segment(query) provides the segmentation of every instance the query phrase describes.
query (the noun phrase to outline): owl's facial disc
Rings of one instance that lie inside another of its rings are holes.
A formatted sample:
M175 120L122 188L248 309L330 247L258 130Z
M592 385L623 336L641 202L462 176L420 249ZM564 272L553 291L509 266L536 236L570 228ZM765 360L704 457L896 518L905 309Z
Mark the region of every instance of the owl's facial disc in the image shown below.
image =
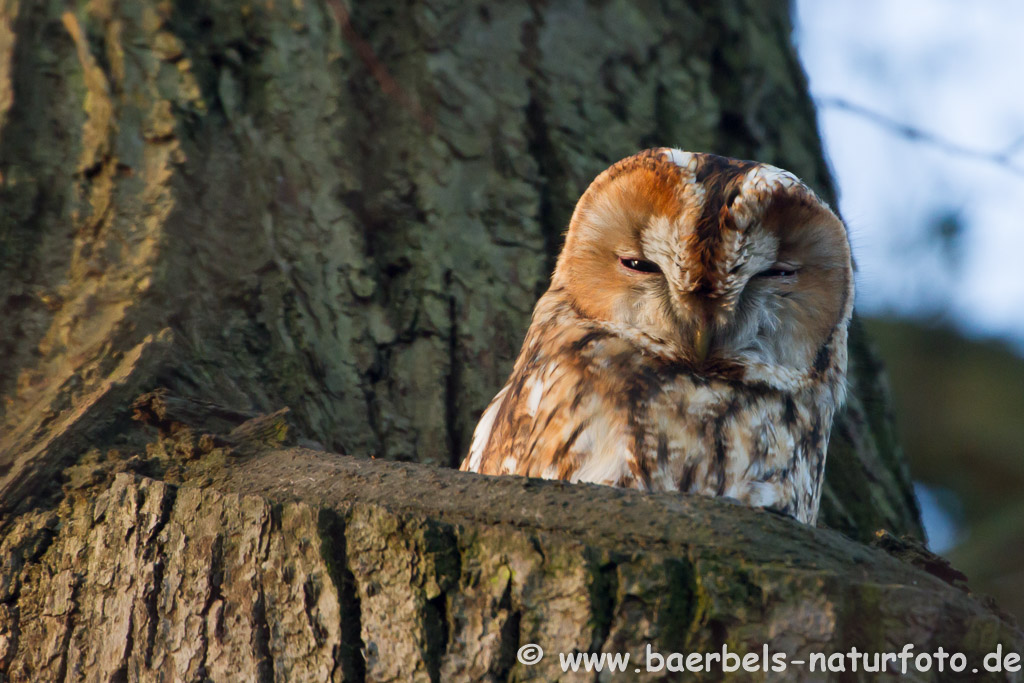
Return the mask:
M597 178L577 205L553 282L585 317L619 328L629 328L674 350L673 355L700 371L770 365L806 372L847 311L852 284L849 248L844 227L825 205L791 175L768 166L696 154L683 156L684 168L656 150L620 162Z

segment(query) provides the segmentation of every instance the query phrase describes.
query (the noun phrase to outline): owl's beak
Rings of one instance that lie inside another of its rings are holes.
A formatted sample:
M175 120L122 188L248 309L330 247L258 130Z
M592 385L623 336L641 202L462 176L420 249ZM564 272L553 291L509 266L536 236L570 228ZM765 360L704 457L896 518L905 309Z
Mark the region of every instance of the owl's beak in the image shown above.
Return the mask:
M711 344L712 332L710 325L702 325L697 327L694 335L693 348L696 359L698 363L702 363L707 358Z

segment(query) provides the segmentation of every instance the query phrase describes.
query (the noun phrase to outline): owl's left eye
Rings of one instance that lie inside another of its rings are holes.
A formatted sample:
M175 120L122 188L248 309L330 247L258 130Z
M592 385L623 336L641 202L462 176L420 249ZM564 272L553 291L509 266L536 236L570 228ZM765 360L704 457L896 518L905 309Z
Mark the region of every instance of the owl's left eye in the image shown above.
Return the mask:
M797 267L785 264L775 264L772 267L760 272L755 276L759 277L776 278L789 277L795 275L797 272Z
M647 273L660 273L661 271L660 267L656 264L650 261L620 257L620 263L627 269L638 272Z

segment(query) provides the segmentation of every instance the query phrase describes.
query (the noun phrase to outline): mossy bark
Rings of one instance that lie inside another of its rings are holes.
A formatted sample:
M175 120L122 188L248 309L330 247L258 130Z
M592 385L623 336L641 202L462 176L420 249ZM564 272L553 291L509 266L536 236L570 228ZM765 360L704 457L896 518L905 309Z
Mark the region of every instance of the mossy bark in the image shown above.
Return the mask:
M881 550L782 517L713 500L508 477L487 477L417 464L387 463L291 448L233 460L212 476L178 486L123 472L93 492L71 489L57 508L26 513L8 525L0 550L0 675L12 680L592 680L595 674L563 674L558 653L591 652L629 653L628 678L640 667L646 680L677 680L679 672L648 672L647 648L661 654L723 652L783 655L786 669L730 672L729 681L839 679L810 669L811 653L898 652L909 642L920 652L962 652L974 668L1000 643L1006 653L1023 650L1024 634L962 590ZM531 667L517 661L516 652L529 642L542 646L546 656ZM720 680L721 662L709 672L689 676L694 680ZM951 680L933 669L914 680ZM890 674L872 680L900 679L891 663Z

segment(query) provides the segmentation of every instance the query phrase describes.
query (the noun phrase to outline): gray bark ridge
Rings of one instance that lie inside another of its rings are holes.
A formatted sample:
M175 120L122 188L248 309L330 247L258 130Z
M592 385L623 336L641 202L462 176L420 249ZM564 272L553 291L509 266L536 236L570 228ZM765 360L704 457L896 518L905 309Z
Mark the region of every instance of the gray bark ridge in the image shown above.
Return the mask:
M205 479L203 487L177 486L123 472L96 496L72 489L56 509L29 512L7 523L0 547L0 676L9 680L494 680L593 680L595 674L563 674L558 653L597 652L630 653L630 668L643 667L648 646L660 654L701 652L784 653L791 660L809 661L811 652L897 652L909 642L922 651L963 652L973 667L1000 644L1005 652L1024 652L1024 633L965 591L884 552L831 532L719 500L509 477L488 477L421 465L365 460L294 448L238 459ZM731 680L823 680L795 663L783 673L729 673ZM516 661L517 650L527 643L539 644L547 655L532 667ZM933 670L914 680L949 680ZM643 676L654 681L677 676L664 671Z

